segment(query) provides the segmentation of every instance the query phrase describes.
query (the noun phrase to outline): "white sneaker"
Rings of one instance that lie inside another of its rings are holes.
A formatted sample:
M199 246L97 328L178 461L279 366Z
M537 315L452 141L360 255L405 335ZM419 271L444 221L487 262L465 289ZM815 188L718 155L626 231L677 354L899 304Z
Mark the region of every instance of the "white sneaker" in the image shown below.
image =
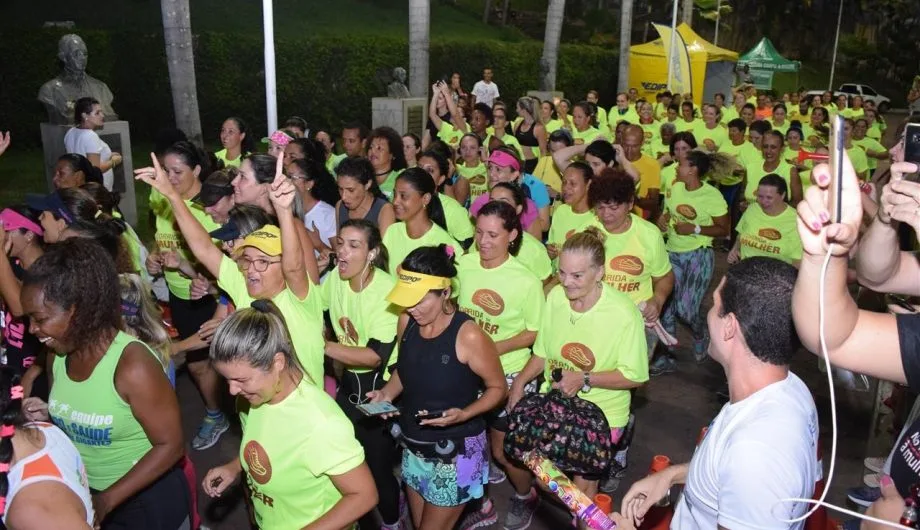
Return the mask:
M886 458L882 457L870 457L864 459L864 467L870 471L874 473L880 473L885 465Z

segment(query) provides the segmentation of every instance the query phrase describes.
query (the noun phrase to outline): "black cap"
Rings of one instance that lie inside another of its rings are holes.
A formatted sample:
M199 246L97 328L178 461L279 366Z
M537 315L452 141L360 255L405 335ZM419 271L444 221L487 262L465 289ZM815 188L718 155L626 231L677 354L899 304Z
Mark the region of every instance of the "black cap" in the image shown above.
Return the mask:
M208 233L212 238L221 241L233 241L241 237L240 231L235 222L231 220L217 229Z
M69 225L74 222L73 214L68 210L59 193L56 191L46 195L34 194L27 194L25 198L25 202L30 209L40 212L45 211L51 211L57 218L62 219Z

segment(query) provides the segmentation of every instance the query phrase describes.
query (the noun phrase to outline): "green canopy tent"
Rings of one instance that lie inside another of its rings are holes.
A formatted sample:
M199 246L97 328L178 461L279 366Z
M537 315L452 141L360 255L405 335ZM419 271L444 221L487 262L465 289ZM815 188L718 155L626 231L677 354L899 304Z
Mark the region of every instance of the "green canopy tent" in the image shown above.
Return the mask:
M797 74L796 85L798 85L798 73L801 66L800 62L786 59L776 50L770 39L765 37L750 50L739 57L738 62L738 67L748 66L756 88L763 89L772 89L773 75L776 72L793 72Z

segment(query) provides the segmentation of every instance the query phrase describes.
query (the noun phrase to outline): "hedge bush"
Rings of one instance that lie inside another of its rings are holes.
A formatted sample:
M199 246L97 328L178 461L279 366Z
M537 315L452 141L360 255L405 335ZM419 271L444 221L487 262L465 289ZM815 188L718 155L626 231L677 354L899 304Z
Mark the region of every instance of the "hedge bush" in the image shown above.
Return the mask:
M376 79L377 69L408 65L408 47L406 39L379 37L322 37L278 38L276 56L279 118L294 114L306 117L313 127L328 127L337 130L343 122L358 119L370 125L370 98L384 94ZM126 31L79 31L90 51L88 72L109 84L115 96L113 106L121 118L130 121L134 141L151 139L160 128L173 125L172 104L162 34ZM246 118L259 136L265 129L264 74L262 64L262 41L260 36L222 33L202 33L195 38L195 56L199 103L206 142L216 142L217 131L224 117L236 115ZM40 85L58 73L57 41L66 30L7 30L0 33L0 57L5 57L0 79L5 104L0 106L0 130L13 130L18 143L40 144L39 123L45 120L45 111L36 98ZM542 42L464 41L433 39L430 50L430 74L433 79L459 71L468 90L479 77L483 66L492 66L504 98L510 100L536 87ZM576 100L592 88L600 91L604 102L613 101L616 85L617 51L583 45L562 45L557 72L557 87Z

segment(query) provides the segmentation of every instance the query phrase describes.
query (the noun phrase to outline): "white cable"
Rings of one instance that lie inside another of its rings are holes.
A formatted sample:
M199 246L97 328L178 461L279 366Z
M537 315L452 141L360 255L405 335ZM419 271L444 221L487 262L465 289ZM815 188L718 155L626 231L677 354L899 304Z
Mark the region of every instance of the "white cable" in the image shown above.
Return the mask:
M803 515L793 519L783 519L782 522L789 523L796 523L805 520L823 506L826 508L877 524L889 527L908 530L912 529L894 522L886 521L853 511L825 502L826 497L831 486L835 470L837 446L837 423L836 402L831 365L829 359L825 335L825 296L827 271L835 244L830 244L821 268L819 288L819 348L824 361L830 394L832 423L832 439L829 472L820 499L789 498L778 501L774 506L792 502L808 504L814 504L813 508Z

